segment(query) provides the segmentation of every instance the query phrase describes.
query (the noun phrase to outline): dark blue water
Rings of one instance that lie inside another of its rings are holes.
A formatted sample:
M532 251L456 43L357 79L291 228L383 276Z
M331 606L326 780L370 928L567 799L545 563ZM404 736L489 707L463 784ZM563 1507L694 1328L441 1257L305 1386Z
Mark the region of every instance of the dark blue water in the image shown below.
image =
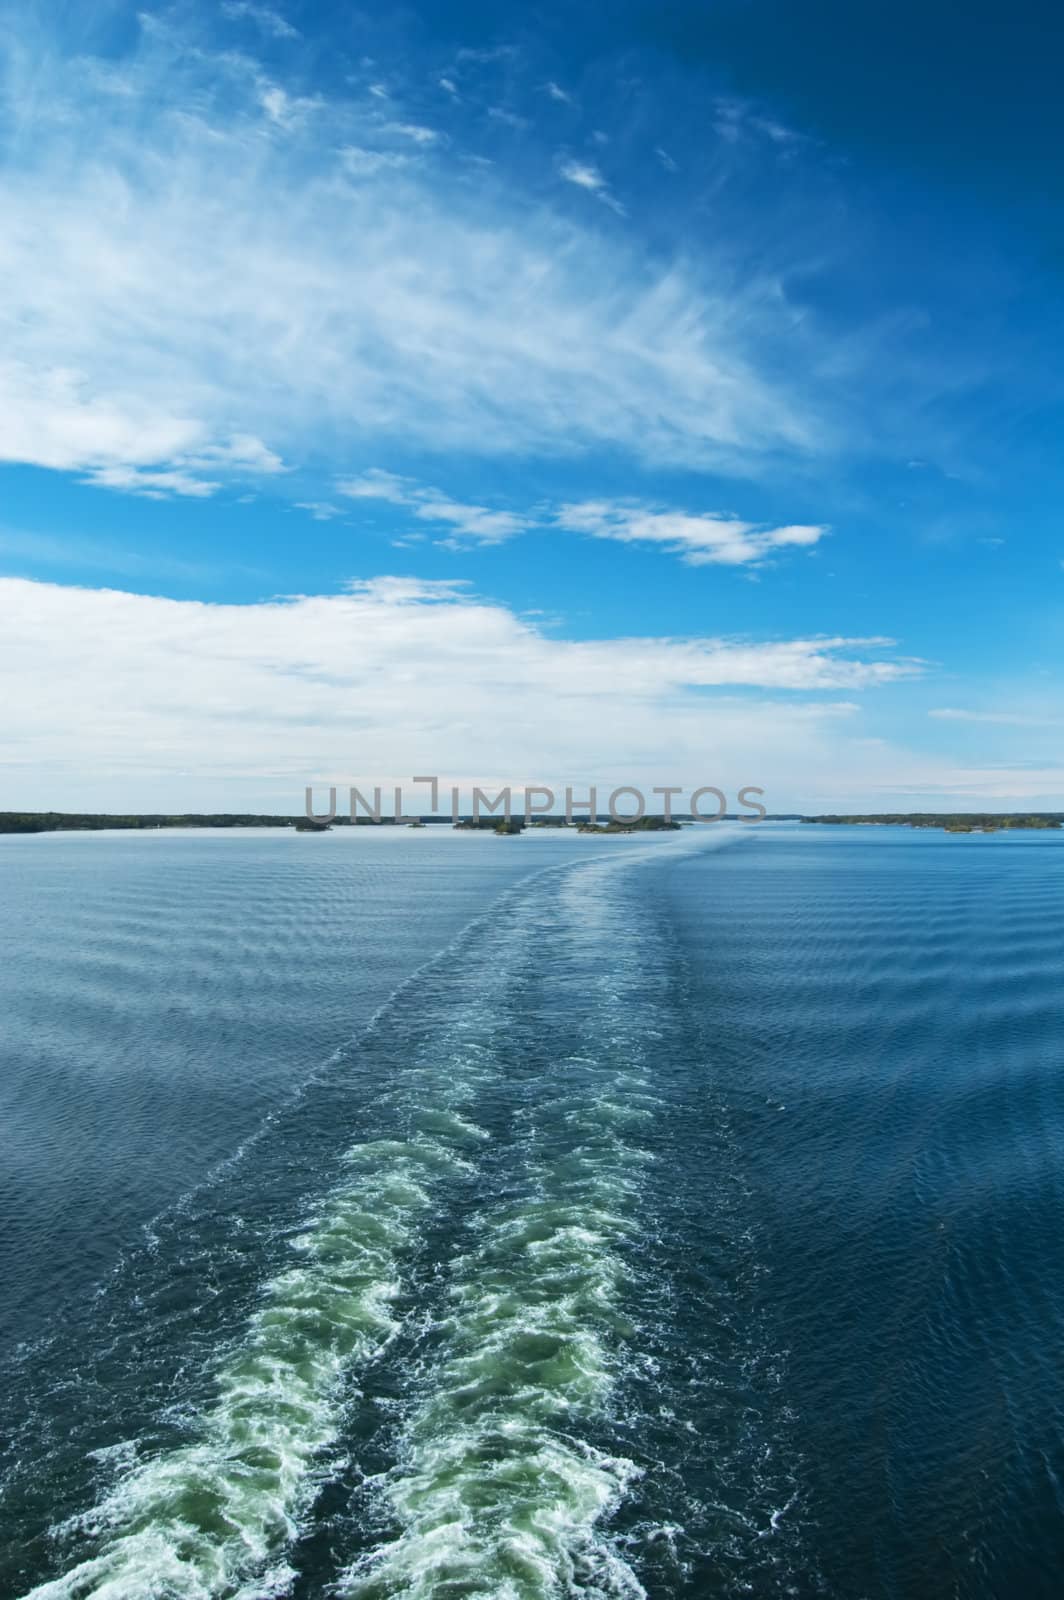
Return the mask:
M1059 1360L1064 1202L1064 839L763 825L650 839L490 838L412 833L51 837L0 841L3 1357L0 1594L115 1600L229 1597L854 1596L1056 1596L1064 1551L1064 1371Z

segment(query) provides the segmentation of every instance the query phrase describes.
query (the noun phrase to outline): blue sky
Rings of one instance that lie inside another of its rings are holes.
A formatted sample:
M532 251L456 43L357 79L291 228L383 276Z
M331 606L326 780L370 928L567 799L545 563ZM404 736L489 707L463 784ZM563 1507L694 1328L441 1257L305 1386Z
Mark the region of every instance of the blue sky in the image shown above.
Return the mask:
M761 783L774 809L1064 806L1057 681L1062 623L1060 213L1064 23L1056 7L761 0L598 7L451 4L385 10L235 0L208 6L5 6L0 74L0 660L13 693L0 717L1 806L294 808L306 781L392 780L429 769L458 781Z

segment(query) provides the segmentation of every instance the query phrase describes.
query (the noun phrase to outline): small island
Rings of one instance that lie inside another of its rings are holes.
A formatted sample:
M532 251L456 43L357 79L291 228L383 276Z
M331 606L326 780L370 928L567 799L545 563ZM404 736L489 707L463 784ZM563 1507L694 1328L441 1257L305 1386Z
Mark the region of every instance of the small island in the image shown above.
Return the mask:
M490 817L464 818L453 824L456 831L471 831L490 832L498 836L515 836L524 831L524 823L516 818L494 818Z
M682 825L678 822L661 816L645 816L631 821L611 819L604 824L596 822L587 822L580 825L577 831L582 834L611 835L671 831L678 831Z

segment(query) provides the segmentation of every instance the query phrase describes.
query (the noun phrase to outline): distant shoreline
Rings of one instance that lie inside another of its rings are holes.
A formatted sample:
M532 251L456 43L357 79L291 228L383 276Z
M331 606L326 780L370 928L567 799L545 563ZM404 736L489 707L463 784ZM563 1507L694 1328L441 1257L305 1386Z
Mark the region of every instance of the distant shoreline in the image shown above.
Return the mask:
M1064 821L1064 812L955 813L859 814L804 816L800 819L803 823L814 823L830 825L906 826L916 829L929 828L954 833L990 833L1004 831L1060 829Z
M329 827L386 827L439 826L467 831L496 831L499 819L462 815L456 823L451 816L431 815L382 819L335 817L330 824L310 825L304 815L241 813L136 814L28 812L0 812L0 836L80 831L148 831L177 828L194 829L223 828L246 829L283 827L305 832L328 831ZM1064 812L991 812L915 813L900 813L804 815L799 813L769 814L762 820L828 825L903 826L961 833L1060 829L1064 823ZM595 821L606 826L597 829L586 817L567 823L564 817L538 817L529 827L516 820L509 830L514 833L550 829L591 832L669 831L669 824L658 818L619 823L602 814ZM675 824L708 823L686 814L674 813ZM730 814L718 820L752 822Z

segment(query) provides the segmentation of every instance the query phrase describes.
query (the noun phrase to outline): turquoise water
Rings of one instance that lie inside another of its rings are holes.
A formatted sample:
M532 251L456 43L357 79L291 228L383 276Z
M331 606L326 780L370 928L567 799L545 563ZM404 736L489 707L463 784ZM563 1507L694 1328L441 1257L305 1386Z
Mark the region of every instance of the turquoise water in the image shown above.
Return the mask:
M106 1600L250 1597L844 1596L1056 1596L1064 1547L1061 1221L1064 1216L1064 839L767 826L699 829L657 839L483 838L441 833L83 836L1 840L3 1054L0 1594Z

